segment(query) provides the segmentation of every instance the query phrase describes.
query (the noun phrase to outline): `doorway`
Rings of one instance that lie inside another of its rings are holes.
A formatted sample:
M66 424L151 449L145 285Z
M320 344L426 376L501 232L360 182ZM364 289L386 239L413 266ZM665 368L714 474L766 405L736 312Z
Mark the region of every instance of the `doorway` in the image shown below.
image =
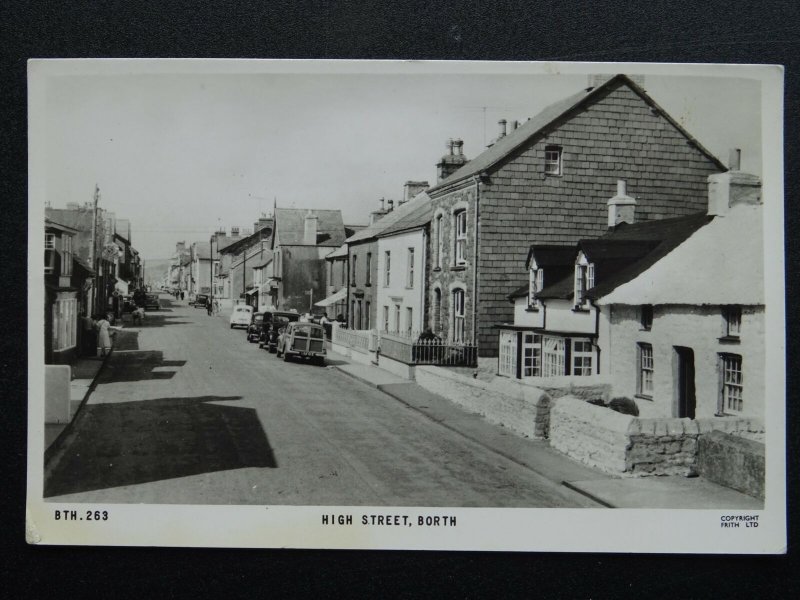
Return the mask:
M694 356L693 349L686 347L679 347L674 347L676 355L676 368L677 372L675 378L676 388L677 418L695 418L696 401L695 390L695 377Z

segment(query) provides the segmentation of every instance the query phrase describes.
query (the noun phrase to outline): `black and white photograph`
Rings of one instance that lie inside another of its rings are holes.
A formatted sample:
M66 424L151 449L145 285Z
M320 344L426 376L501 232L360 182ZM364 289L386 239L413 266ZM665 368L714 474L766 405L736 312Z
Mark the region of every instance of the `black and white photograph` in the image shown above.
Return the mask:
M40 544L323 548L778 553L785 550L785 384L782 119L783 71L776 66L507 62L85 59L29 61L28 542Z

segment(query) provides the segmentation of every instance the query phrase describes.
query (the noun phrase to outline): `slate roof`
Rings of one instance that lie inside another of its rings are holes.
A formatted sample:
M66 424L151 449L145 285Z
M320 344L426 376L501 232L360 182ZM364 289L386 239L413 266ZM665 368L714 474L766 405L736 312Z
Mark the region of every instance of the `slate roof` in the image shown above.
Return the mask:
M74 227L63 224L56 221L45 216L45 225L69 233L74 234L78 233L79 230Z
M275 230L281 245L303 245L305 222L305 217L309 212L318 217L317 226L317 238L316 245L324 247L338 247L345 241L345 229L340 210L317 210L282 208L276 208L275 213Z
M647 103L656 109L684 136L723 171L729 170L652 99L643 89L623 74L619 74L595 88L590 87L546 107L534 117L525 122L517 128L498 140L490 147L428 191L430 193L463 179L478 175L492 168L514 152L521 146L527 144L546 132L547 128L572 111L601 97L603 91L620 83L628 86Z
M348 248L346 243L340 246L325 256L326 259L344 258L348 258Z
M429 204L429 197L424 191L408 201L398 206L371 225L363 229L347 239L348 244L364 241L375 237L402 219L409 215L419 207L424 204Z
M272 227L269 226L243 238L232 238L225 236L215 239L215 245L219 244L220 252L227 254L238 254L244 248L248 248L265 239L269 239L272 234Z
M595 267L595 280L598 284L587 292L587 297L594 299L604 296L619 286L638 276L685 241L699 229L711 222L713 218L704 212L688 216L629 224L624 223L600 238L581 240L573 250L573 264L579 250L584 252L587 258ZM574 269L570 269L563 278L544 288L538 297L545 299L550 298L571 298L574 293Z
M256 263L252 268L257 269L265 267L270 264L273 260L273 252L265 249L264 252L268 254L264 259Z
M416 229L428 224L431 220L433 215L433 206L429 201L422 202L417 206L411 207L407 214L376 235L376 237L382 237L391 235L402 232Z

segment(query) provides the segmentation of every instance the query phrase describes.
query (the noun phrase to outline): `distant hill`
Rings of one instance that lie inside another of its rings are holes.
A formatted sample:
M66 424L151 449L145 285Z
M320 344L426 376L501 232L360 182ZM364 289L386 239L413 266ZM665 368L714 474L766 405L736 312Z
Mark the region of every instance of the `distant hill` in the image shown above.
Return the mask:
M144 271L145 282L152 285L160 283L168 272L172 259L145 259L144 264Z

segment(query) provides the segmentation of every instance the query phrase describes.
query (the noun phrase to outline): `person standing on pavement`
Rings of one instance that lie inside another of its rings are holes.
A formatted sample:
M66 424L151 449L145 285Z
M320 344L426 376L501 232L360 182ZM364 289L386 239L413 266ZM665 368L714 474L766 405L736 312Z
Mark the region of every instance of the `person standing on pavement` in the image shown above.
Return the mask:
M95 318L94 326L98 333L98 346L100 349L100 356L103 357L109 353L112 346L111 339L112 330L116 331L121 330L121 327L113 327L105 316L99 313Z

